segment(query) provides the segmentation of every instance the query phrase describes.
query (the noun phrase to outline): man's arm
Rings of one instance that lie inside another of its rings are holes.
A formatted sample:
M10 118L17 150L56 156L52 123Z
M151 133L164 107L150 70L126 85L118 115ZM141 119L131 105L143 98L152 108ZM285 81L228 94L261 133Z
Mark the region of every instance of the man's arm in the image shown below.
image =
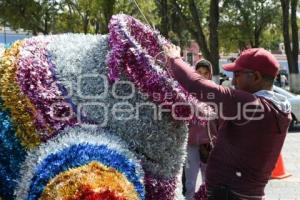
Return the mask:
M240 90L236 90L218 85L211 81L204 78L200 75L185 62L180 58L170 58L168 64L168 68L171 72L175 79L189 92L194 94L200 101L212 103L217 106L217 109L219 109L219 115L221 111L224 116L229 117L236 116L239 102L242 105L249 102L256 102L257 98L253 95L249 93Z

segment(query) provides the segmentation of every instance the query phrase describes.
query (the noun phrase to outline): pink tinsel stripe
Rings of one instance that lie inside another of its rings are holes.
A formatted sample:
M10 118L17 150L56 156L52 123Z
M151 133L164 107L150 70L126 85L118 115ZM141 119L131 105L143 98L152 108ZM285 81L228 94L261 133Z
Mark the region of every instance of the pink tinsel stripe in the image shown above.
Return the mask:
M71 125L76 123L75 114L71 119L61 120L63 117L70 116L70 112L73 112L72 107L67 105L55 79L54 73L54 65L50 59L46 49L47 43L45 40L39 40L34 38L26 40L23 48L20 52L20 56L18 62L18 68L16 76L16 81L20 86L22 91L31 101L36 106L37 113L34 113L35 117L35 124L43 139L46 140L54 135L66 125Z

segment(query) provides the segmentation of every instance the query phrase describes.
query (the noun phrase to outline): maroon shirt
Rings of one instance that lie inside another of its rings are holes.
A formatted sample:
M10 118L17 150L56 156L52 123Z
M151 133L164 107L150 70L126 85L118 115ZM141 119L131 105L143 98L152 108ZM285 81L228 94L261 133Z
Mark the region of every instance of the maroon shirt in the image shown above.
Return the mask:
M223 87L205 79L197 73L187 64L180 59L170 59L169 68L175 79L188 91L195 94L200 101L207 102L212 102L218 104L218 116L223 120L223 124L218 132L218 136L215 147L212 151L209 158L206 174L206 183L209 188L220 186L227 186L233 191L244 195L255 196L263 196L265 187L274 168L278 157L281 151L291 119L291 114L283 112L271 101L244 91ZM258 112L249 112L246 118L243 114L237 119L238 114L244 111L238 107L243 107L249 105L245 108L261 110ZM260 118L255 120L248 120L249 116Z

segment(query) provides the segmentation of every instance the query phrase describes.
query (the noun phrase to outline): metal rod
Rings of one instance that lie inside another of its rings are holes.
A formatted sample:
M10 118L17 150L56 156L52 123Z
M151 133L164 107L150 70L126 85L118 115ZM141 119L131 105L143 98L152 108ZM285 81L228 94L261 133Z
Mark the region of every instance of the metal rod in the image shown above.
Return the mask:
M151 27L155 29L155 27L152 27L152 26L149 22L146 17L143 13L143 12L139 6L136 0L133 0L139 11L145 20L147 24Z

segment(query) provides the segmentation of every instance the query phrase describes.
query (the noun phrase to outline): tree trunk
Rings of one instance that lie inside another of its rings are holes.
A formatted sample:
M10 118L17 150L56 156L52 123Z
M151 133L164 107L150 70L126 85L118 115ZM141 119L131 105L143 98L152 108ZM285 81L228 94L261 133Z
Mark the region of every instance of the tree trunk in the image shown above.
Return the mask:
M288 63L290 76L290 90L296 92L300 92L299 74L298 63L298 56L299 50L298 35L297 18L296 13L298 0L281 0L281 4L283 16L282 22L283 24L283 32L285 51ZM291 3L291 23L292 35L292 39L290 38L289 27L289 15L290 1ZM292 48L291 45L291 41L292 43Z
M67 3L68 7L68 14L67 18L68 24L68 30L73 33L75 32L74 29L74 25L73 27L74 20L72 16L73 16L72 8L69 3L68 5Z
M49 31L48 28L49 30L48 25L48 17L49 19L48 9L45 13L44 28L43 34L46 35L48 35Z
M192 17L192 20L195 26L196 31L193 31L192 34L196 40L200 47L201 51L203 55L206 59L210 60L210 51L209 51L207 43L202 26L200 21L200 17L194 0L189 0L189 6ZM189 28L193 29L192 27Z
M296 63L298 63L299 45L298 34L297 17L297 8L298 0L291 0L291 22L292 40L292 54L294 63L293 63L294 65L291 72L294 73L299 73L298 64Z
M300 83L300 74L298 73L290 73L289 81L290 91L294 92L295 93L300 94L300 87L299 89Z
M252 47L256 48L260 47L260 39L262 31L262 29L261 28L257 28L255 31L254 36L254 43Z
M168 38L169 29L169 25L168 8L168 0L160 0L159 3L159 10L161 18L160 30L163 36L166 36L164 37Z
M87 34L88 32L89 18L88 14L87 12L84 16L83 21L83 28L84 34Z
M32 35L35 36L37 36L37 30L35 29L32 30Z
M219 46L218 35L219 15L219 0L211 0L210 5L210 14L209 24L210 36L209 40L210 48L210 59L209 59L213 66L214 70L214 75L219 75Z
M210 17L209 22L209 42L207 42L203 29L201 22L201 17L194 0L188 0L189 4L189 9L191 13L193 25L188 23L188 19L182 12L176 0L173 0L173 4L184 22L186 27L199 45L201 52L205 59L209 60L212 63L215 77L219 75L219 46L218 37L219 15L219 0L210 0L210 9L209 13Z
M283 33L284 40L285 52L287 57L289 68L290 73L292 71L291 66L292 62L291 49L290 42L291 44L289 33L289 1L283 0L281 0L282 9L283 19L282 17Z
M100 30L100 23L98 19L96 19L95 24L95 34L99 34Z
M115 0L111 0L110 2L105 4L105 8L103 9L105 18L106 26L106 33L108 33L109 29L108 31L108 26L111 18L114 13L114 7L116 2Z

